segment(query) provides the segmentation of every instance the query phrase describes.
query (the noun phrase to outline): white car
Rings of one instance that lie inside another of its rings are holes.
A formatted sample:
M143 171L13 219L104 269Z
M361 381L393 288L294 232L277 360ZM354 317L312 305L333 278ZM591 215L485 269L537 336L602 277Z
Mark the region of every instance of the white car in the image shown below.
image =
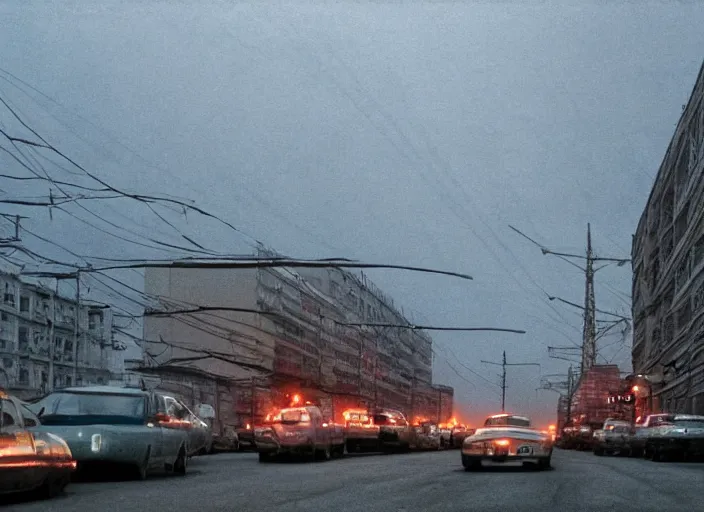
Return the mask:
M524 416L518 416L511 414L501 414L491 416L486 419L483 427L476 430L474 434L465 438L462 447L462 463L465 470L469 471L480 468L484 465L498 465L529 464L541 469L546 469L550 468L553 445L552 437L532 427L530 419Z

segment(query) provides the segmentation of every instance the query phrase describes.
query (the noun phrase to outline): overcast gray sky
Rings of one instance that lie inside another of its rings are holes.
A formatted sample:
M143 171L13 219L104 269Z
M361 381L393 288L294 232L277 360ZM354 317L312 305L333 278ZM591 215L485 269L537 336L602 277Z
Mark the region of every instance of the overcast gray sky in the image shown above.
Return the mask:
M473 274L475 281L395 271L373 271L368 274L419 322L450 326L495 326L527 329L528 334L436 333L436 381L453 385L464 412L481 415L499 408L499 389L465 368L497 383L496 371L479 360L499 360L505 348L510 362L540 362L543 374L565 373L568 363L548 358L546 346L580 343L581 311L546 301L544 291L578 303L583 300L583 278L577 269L546 255L508 229L509 222L551 249L578 253L586 247L586 224L591 221L596 252L603 256L629 257L631 239L654 178L704 57L704 4L700 2L637 2L577 1L377 2L11 1L0 2L0 66L38 89L50 100L0 72L0 94L46 138L98 176L133 192L170 194L191 199L253 237L243 237L213 221L164 213L198 242L218 251L244 252L255 239L298 257L354 257L365 261L428 266ZM58 209L16 208L5 205L1 212L26 214L25 227L84 254L118 258L178 256L132 244L97 230ZM111 233L149 244L134 233L184 245L175 232L139 203L120 200L85 204L124 232L69 204L65 210ZM537 391L541 372L528 366L509 371L508 408L546 418L554 415L557 394ZM629 315L630 267L598 272L597 307ZM0 180L5 198L48 196L49 184ZM630 370L630 350L615 337L604 339L601 361L611 360ZM26 246L72 261L77 259L25 233ZM3 109L0 125L26 135ZM115 276L139 284L135 272ZM56 175L73 181L79 178L59 170ZM92 295L102 288L89 280Z

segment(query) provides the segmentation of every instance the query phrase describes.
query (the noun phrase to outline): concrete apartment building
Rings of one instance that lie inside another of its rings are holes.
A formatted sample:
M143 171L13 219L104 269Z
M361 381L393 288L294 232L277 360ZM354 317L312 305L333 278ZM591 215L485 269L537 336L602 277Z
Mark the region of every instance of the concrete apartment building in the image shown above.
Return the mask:
M195 406L202 402L214 406L219 413L219 424L241 426L261 420L285 393L300 393L319 401L337 418L346 407L364 404L399 408L410 414L431 418L452 413L452 388L432 386L432 340L423 333L398 328L354 326L345 324L363 323L408 324L387 298L364 278L338 269L305 269L267 268L246 270L194 269L149 269L145 272L145 292L158 298L162 310L191 310L198 306L248 309L262 312L209 311L163 316L146 315L144 326L145 359L141 371L160 379L160 386L179 394Z
M55 291L41 286L24 282L12 274L0 272L0 289L2 293L0 304L0 385L21 397L30 397L63 387L85 384L108 384L121 370L121 347L112 343L112 313L109 307L79 304L74 300L57 295Z
M645 409L659 411L704 414L704 69L703 65L689 101L684 110L661 165L653 188L633 239L632 253L633 271L633 302L634 336L632 354L634 373L639 376L639 400L645 403Z

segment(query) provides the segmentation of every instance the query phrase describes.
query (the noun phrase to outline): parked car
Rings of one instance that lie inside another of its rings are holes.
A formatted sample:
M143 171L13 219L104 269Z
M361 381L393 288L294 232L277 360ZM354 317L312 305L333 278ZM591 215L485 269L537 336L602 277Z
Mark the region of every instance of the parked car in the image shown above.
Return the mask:
M464 468L469 471L481 468L483 464L495 464L504 465L514 463L523 465L530 464L540 469L546 469L550 468L553 449L553 442L549 434L544 434L533 428L529 418L510 414L500 414L487 417L482 428L477 429L475 433L464 440L461 457Z
M402 412L390 409L385 409L376 412L373 416L373 424L379 427L379 438L380 448L387 453L408 451L415 442L416 438L416 430L411 426Z
M213 433L213 441L212 450L214 453L225 452L234 452L239 451L239 438L235 428L231 426L225 426L221 434Z
M634 429L630 436L628 441L630 454L631 456L640 457L644 455L647 441L654 431L654 428L668 423L668 419L674 415L666 413L659 413L657 414L652 414L645 417L642 422L636 424Z
M0 494L23 492L32 492L43 498L51 498L62 492L69 483L71 474L77 467L68 444L58 436L50 433L32 432L28 429L39 425L39 419L16 398L0 390Z
M279 455L288 454L308 456L312 456L320 460L328 460L334 456L340 456L344 455L345 441L343 428L332 423L325 419L320 409L316 406L309 405L301 407L284 408L270 420L268 425L256 428L254 432L254 439L260 462L265 462Z
M166 403L163 395L145 390L126 387L96 386L68 388L53 392L30 405L42 423L33 430L59 435L66 440L80 468L96 463L124 465L130 467L136 479L146 479L149 473L159 470L165 470L184 476L187 469L188 437L183 425L185 418L166 415Z
M425 422L419 426L414 427L415 433L411 446L411 449L423 451L432 450L439 450L443 448L441 440L441 431L436 424L429 422Z
M624 455L630 452L630 441L632 428L630 423L616 420L610 421L606 420L603 428L594 432L593 453L599 456L606 454L611 455L617 453Z
M704 455L704 416L679 414L674 414L656 427L652 428L651 434L647 438L644 453L646 458L656 461L676 460Z
M475 429L467 427L463 425L456 425L452 430L450 439L452 448L461 448L465 438L475 433Z

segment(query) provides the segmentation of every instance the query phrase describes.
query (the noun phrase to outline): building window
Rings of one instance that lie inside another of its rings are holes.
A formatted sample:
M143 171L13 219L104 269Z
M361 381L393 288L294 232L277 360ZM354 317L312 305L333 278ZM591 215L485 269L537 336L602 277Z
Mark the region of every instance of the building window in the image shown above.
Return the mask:
M29 328L25 326L20 326L19 329L18 344L18 348L20 352L26 352L28 348L29 344Z
M30 310L30 298L26 296L21 296L20 299L20 312L24 312L28 313Z
M3 302L8 305L14 307L15 305L15 289L9 283L5 283L5 289L3 298Z
M19 384L23 386L27 386L30 384L29 379L29 372L27 368L25 367L21 367L19 373Z

